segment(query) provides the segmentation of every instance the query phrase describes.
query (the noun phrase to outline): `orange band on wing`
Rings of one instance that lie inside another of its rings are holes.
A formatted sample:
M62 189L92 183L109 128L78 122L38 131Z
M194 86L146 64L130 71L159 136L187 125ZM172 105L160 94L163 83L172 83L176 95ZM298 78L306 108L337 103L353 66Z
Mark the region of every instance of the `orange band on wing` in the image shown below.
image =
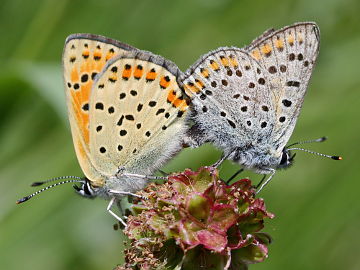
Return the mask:
M131 65L126 64L122 74L122 78L125 80L128 80L129 79L131 75L132 69Z
M163 89L167 88L170 84L170 78L167 76L163 76L160 81L160 87Z
M175 91L173 90L171 90L168 92L167 101L170 103L175 107L180 109L182 111L186 111L188 105L185 99L181 98L178 98Z
M138 65L135 70L134 73L134 78L136 79L140 79L142 77L143 73L143 67L140 65Z

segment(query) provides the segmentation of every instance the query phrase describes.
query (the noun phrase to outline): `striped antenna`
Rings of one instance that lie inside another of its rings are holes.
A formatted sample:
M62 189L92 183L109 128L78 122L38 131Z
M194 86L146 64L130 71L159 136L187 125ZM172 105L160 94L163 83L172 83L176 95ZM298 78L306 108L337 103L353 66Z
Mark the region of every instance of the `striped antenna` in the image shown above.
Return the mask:
M35 182L30 185L34 187L36 186L39 186L44 184L47 183L59 180L70 179L75 179L82 180L82 178L77 176L60 176L62 177L57 177L53 178L43 181Z
M16 201L16 204L19 204L24 202L30 199L36 195L37 195L42 192L54 187L64 184L69 183L79 182L80 183L85 183L85 181L84 180L74 179L70 179L72 180L67 180L53 184L35 192L32 194L22 198ZM50 179L53 181L56 181L54 180ZM45 182L47 182L46 180ZM40 181L39 183L41 183Z
M323 142L328 139L325 136L317 139L302 141L293 143L285 147L287 148L295 145L302 144L312 143L319 142Z
M324 154L309 150L301 148L288 148L290 149L286 149L290 151L295 150L299 150L313 154L329 158L336 160L342 160L342 157L340 156L333 156Z

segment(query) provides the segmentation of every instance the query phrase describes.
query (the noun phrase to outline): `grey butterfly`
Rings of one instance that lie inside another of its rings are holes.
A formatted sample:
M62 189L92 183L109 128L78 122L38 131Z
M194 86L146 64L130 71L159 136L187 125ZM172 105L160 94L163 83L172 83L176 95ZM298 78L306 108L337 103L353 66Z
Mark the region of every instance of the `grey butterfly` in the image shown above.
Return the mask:
M285 147L293 131L303 103L307 88L319 51L319 27L313 22L304 22L285 27L277 31L269 30L246 47L241 49L234 47L222 47L203 56L192 66L188 69L182 80L187 94L192 97L192 112L191 119L194 123L189 132L189 137L185 142L195 148L209 141L224 152L224 156L241 164L245 168L263 174L271 174L258 191L271 179L277 169L290 166L292 159L289 148Z

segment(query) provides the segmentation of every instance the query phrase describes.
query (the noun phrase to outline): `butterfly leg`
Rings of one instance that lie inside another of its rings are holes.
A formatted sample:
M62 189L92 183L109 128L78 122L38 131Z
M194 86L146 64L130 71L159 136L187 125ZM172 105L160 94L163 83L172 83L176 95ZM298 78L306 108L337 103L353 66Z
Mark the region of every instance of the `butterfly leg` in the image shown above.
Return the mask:
M138 178L142 179L155 180L167 180L167 177L161 176L152 176L146 175L134 174L126 172L124 167L122 166L120 166L116 174L117 177L120 178L120 176L124 176Z
M264 181L266 177L266 175L265 173L259 183L254 187L257 189L258 189Z
M133 177L142 179L155 180L166 180L169 178L162 176L154 176L144 175L128 173L123 173L123 175L129 177Z
M276 171L275 169L269 169L270 172L271 170L271 174L265 182L261 184L260 188L256 191L256 194L258 194L270 181L274 175ZM260 184L262 182L261 180Z
M240 169L236 172L234 172L236 173L232 175L226 182L226 183L228 186L230 182L239 174L245 170L242 168Z
M226 155L224 153L221 158L212 165L211 167L216 168L219 166L227 159L236 151L238 150L236 149L234 149L230 151L231 152Z
M116 200L116 197L113 197L110 201L107 207L107 211L114 217L125 227L127 227L127 225L124 220L114 213L111 209L113 205Z
M128 192L113 190L109 189L111 190L108 190L108 192L113 194L125 196L131 196L136 197L142 199L143 197L139 195L129 192Z

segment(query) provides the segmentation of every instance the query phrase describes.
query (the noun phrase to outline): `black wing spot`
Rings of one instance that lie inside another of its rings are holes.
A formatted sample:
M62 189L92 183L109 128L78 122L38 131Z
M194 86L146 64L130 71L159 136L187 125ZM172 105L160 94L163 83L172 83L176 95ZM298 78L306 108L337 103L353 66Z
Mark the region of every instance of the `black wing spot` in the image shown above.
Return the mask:
M140 112L142 110L143 106L143 104L139 103L137 107L137 111Z
M162 108L158 109L158 111L156 113L156 115L158 115L165 112L165 109L163 108Z
M89 109L89 105L90 104L86 103L82 106L82 108L84 111L88 111Z
M179 116L179 118L183 116L184 112L182 111L178 111L177 116L178 118Z
M99 102L97 104L96 102L95 109L102 110L104 109L104 107L103 103Z
M152 107L156 106L157 102L155 101L151 101L147 104L151 107Z
M97 74L97 72L93 72L91 75L91 79L94 80Z
M124 116L125 115L122 115L117 123L118 126L121 126L123 122Z
M265 79L263 78L259 78L258 82L260 85L264 85L265 83Z
M282 100L283 105L286 107L290 107L292 104L293 103L289 100L286 99Z
M134 121L134 116L132 115L127 115L125 116L126 120L133 121Z
M108 113L110 114L114 113L115 110L113 106L110 106L108 109Z
M268 70L270 72L268 73L274 74L278 71L277 70L275 66L270 66Z
M234 122L228 119L227 120L229 124L232 128L236 128L236 126Z
M288 81L287 84L287 86L299 87L300 86L300 82L296 81Z

